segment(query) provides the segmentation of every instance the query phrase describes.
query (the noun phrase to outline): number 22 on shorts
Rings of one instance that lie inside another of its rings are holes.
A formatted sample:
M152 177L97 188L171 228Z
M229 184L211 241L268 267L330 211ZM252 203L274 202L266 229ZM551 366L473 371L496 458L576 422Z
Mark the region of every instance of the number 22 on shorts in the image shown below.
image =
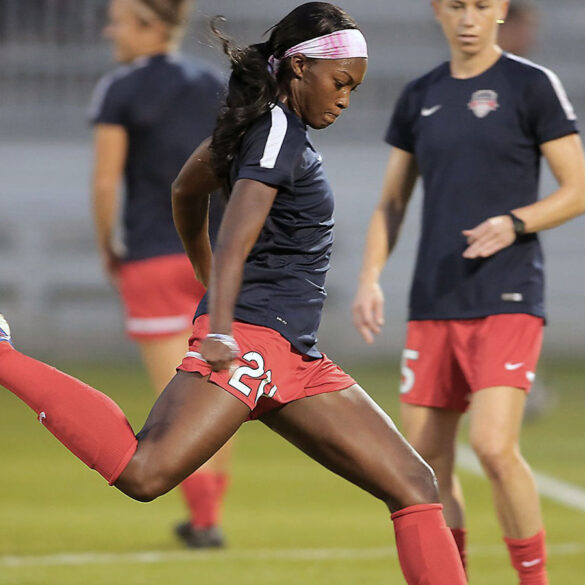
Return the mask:
M419 357L419 351L408 349L403 350L401 362L401 371L402 377L400 387L400 394L406 394L411 390L415 381L415 375L413 370L409 367L408 362L410 360L417 360Z
M253 391L253 389L242 381L243 375L256 380L262 379L257 389L256 395L254 403L257 403L261 396L264 394L266 386L272 382L272 374L271 370L265 371L265 361L262 355L258 352L250 351L243 355L242 359L256 366L255 367L247 366L248 365L238 367L234 372L229 381L229 385L242 393L246 396L250 396ZM274 396L277 391L277 386L273 384L266 396L270 398Z

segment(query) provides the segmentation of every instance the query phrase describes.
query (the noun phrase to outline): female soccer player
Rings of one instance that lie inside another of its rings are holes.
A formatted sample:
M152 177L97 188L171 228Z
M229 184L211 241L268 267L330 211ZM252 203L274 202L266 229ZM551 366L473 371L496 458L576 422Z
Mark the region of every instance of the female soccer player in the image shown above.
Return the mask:
M112 0L109 7L109 23L104 32L113 44L116 60L124 65L103 78L97 86L91 106L90 117L95 127L93 197L98 246L106 272L120 293L125 307L127 334L138 343L144 364L158 395L173 376L187 348L193 314L206 289L197 280L174 227L171 208L171 184L184 163L197 145L213 131L224 87L221 76L211 68L186 59L177 52L182 33L187 23L189 4L187 0ZM190 521L176 526L177 535L190 547L222 546L223 538L218 526L221 501L227 482L229 450L228 445L199 471L181 483L181 489L190 512ZM114 237L118 214L118 189L123 178L125 189L123 222L125 247L121 253L115 248Z
M0 383L27 402L51 432L84 461L125 494L146 502L168 491L216 452L246 420L257 418L325 466L382 500L392 512L401 567L409 585L463 585L467 580L452 536L444 522L432 471L401 436L391 420L353 380L316 348L316 333L325 296L323 285L331 251L333 196L321 166L321 159L307 136L307 126L326 129L349 106L350 94L363 80L367 65L367 45L354 20L342 10L326 2L312 2L299 6L272 28L268 42L234 50L224 38L224 45L232 64L229 94L210 143L203 143L190 159L176 181L173 195L175 220L190 259L206 281L209 270L200 251L210 246L201 211L207 207L208 194L223 183L230 195L215 250L207 297L200 303L189 350L177 374L157 400L142 430L135 436L121 410L103 394L13 349L7 328L0 349Z
M451 50L451 59L407 86L397 104L386 139L392 146L381 199L373 215L367 237L359 288L353 307L354 322L368 343L383 325L383 299L378 277L399 236L400 226L418 174L424 182L424 205L418 258L411 290L409 326L402 364L402 413L407 438L436 471L446 519L465 559L464 501L454 471L456 433L462 413L470 407L470 440L491 482L496 510L510 555L522 585L547 584L545 538L538 497L531 471L520 454L518 441L525 399L533 378L541 346L544 315L542 257L537 232L559 225L585 211L585 167L573 109L555 73L528 61L502 52L496 43L498 23L505 19L508 0L435 0L432 4ZM560 186L554 193L537 202L538 178L541 154L545 157Z

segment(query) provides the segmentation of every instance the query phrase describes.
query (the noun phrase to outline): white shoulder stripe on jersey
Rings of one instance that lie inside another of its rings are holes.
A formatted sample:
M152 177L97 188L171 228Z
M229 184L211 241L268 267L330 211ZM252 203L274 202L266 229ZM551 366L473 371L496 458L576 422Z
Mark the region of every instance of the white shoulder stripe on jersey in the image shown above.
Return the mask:
M100 112L106 95L109 88L117 78L115 74L111 74L101 78L98 82L92 95L87 111L87 116L90 121L95 119Z
M148 58L144 57L140 57L131 64L122 66L118 68L114 71L102 77L97 84L90 101L87 111L88 119L92 120L97 117L101 110L108 91L112 84L119 79L128 75L137 69L145 66L148 62Z
M558 76L551 70L535 63L529 60L510 53L505 54L510 58L519 62L537 69L545 73L549 80L566 115L568 120L576 120L577 118L575 111Z
M279 105L274 105L271 110L271 127L268 136L263 154L259 164L264 168L274 168L286 134L287 128L287 119L286 115Z

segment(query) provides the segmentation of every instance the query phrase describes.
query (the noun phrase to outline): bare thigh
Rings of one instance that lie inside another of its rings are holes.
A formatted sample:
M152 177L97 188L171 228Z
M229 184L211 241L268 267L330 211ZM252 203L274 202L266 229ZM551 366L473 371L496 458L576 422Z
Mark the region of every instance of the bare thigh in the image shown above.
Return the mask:
M390 418L357 384L346 390L318 395L293 402L276 411L265 414L261 419L265 424L327 468L384 501L392 511L411 505L439 501L433 471L403 438Z
M188 341L191 329L179 333L158 338L139 340L137 341L143 362L157 395L159 395L173 377L176 372L176 368L181 362L188 348Z
M484 454L488 457L518 448L526 397L526 392L518 388L508 387L494 387L484 389L473 394L470 412L470 440L474 449L480 456Z
M244 403L198 374L179 371L167 386L154 405L142 430L137 434L138 444L136 453L115 484L122 491L138 500L150 500L170 490L198 468L222 447L248 417L250 410Z
M459 422L462 414L456 411L439 408L434 408L403 403L401 407L401 417L406 437L411 444L420 454L437 471L437 467L441 467L443 474L453 472L455 457L456 440Z
M188 348L188 340L192 329L175 334L153 339L139 340L138 343L144 364L155 390L157 397L176 374L176 368L181 362ZM226 473L230 467L233 441L229 441L201 467L215 473Z

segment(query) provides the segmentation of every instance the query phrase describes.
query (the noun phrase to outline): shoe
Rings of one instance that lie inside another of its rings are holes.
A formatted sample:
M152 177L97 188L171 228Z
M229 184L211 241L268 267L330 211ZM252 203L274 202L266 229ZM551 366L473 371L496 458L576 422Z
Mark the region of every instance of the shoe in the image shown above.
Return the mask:
M10 327L4 316L0 312L0 342L5 341L9 343L13 348L14 346L11 335Z
M196 528L188 521L178 524L175 528L175 533L184 543L188 548L223 548L225 545L225 540L222 532L219 527L213 526L206 528Z

